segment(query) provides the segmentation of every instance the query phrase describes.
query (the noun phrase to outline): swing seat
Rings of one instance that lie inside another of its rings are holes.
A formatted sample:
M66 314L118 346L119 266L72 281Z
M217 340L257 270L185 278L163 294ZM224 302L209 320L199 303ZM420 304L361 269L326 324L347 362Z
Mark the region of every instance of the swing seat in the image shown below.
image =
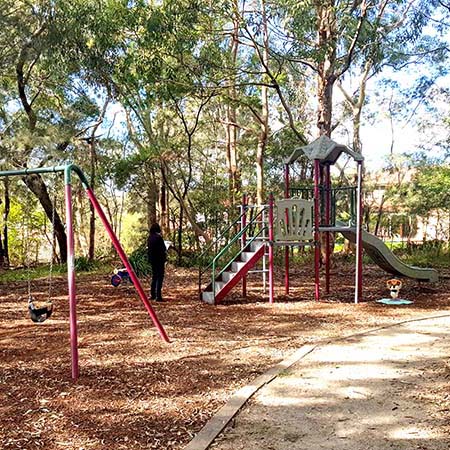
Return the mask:
M40 307L36 307L34 303L34 298L30 297L28 301L28 308L31 320L36 323L41 323L45 321L52 316L53 309L53 304L50 302L47 303L47 305Z

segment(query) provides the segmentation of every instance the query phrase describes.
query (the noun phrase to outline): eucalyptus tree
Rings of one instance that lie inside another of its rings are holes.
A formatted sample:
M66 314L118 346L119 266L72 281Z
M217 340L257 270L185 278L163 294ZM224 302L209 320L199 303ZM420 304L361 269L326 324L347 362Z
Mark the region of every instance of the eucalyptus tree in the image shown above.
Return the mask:
M406 72L409 78L418 77L418 82L414 84L410 90L411 97L416 99L423 99L426 93L438 78L446 73L445 66L445 61L448 51L447 44L440 36L439 25L436 21L437 16L444 22L445 13L442 9L439 1L428 1L417 0L408 2L386 2L374 3L369 12L369 21L364 31L364 38L358 49L353 67L349 71L347 79L356 80L356 89L351 91L351 82L345 82L338 81L338 85L342 92L347 103L353 125L353 148L361 153L362 147L360 135L361 117L363 108L367 102L367 83L372 77L383 78L382 72L386 68L389 73L386 77L391 77L399 72ZM392 80L378 83L378 90L383 91L387 86L395 86ZM404 103L403 111L409 110L408 101ZM399 93L406 90L397 85L396 89Z
M211 9L208 5L189 0L177 1L168 0L163 2L135 2L126 6L126 22L122 27L119 39L121 52L111 67L107 63L107 53L103 53L103 66L112 72L103 78L102 66L92 72L99 82L108 85L125 110L127 133L135 151L129 156L128 176L132 176L132 171L146 166L145 176L136 181L137 185L147 184L148 216L152 221L156 219L156 206L159 190L161 209L165 208L167 189L179 205L179 223L180 231L185 217L196 234L208 238L196 221L195 208L189 198L192 186L195 160L193 152L196 148L196 135L201 127L201 117L205 106L215 94L214 69L210 62L218 54L218 47L209 37L213 28ZM93 42L94 49L98 43Z
M418 0L328 0L324 1L308 0L300 3L289 0L284 0L276 4L282 26L278 38L284 43L278 51L293 67L306 73L316 74L316 90L317 110L316 123L319 134L330 135L333 129L333 92L337 81L356 67L361 68L364 80L374 71L376 72L387 59L392 59L393 47L399 49L407 42L411 42L417 39L417 32L424 27L424 16L412 14L423 7L425 11L430 11L435 3ZM362 92L359 100L355 101L355 107L364 97Z
M83 67L88 67L87 61L96 61L89 41L95 33L114 35L102 19L109 18L112 2L89 2L58 0L50 2L42 0L28 1L17 1L5 0L1 6L2 31L0 35L1 56L5 61L0 72L1 79L2 117L0 123L1 155L3 160L17 168L57 164L61 161L77 157L78 138L84 137L100 115L96 102L83 79ZM28 175L22 180L38 199L49 219L54 217L55 229L62 260L66 259L66 244L65 231L58 212L53 213L54 207L45 182L40 175ZM102 26L109 32L104 33Z

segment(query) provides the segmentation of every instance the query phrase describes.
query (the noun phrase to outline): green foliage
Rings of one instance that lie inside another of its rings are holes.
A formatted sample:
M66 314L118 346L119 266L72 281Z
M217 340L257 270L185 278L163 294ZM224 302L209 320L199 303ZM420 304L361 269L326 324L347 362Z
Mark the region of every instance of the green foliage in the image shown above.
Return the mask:
M49 224L43 211L36 208L35 201L28 199L29 203L27 205L20 203L13 199L10 206L10 210L8 218L8 233L9 255L10 261L13 266L22 265L32 265L38 261L43 248L47 243L43 240L43 236L50 231ZM0 205L0 213L4 208Z
M396 253L405 263L416 266L423 267L446 268L450 268L450 254L448 242L434 240L432 241L427 241L422 244L406 245L396 251Z
M402 167L393 170L401 170L405 172L409 171L412 175L412 179L408 182L403 182L389 188L386 194L390 201L401 207L407 208L409 214L415 214L424 217L428 216L431 212L440 210L449 212L450 208L450 166L442 162L438 162L428 159L426 155L420 154L421 155L410 156L404 163Z
M45 278L49 278L50 269L49 265L37 265L39 266L30 267L29 269L25 268L16 269L12 270L7 270L0 272L0 283L19 282L23 282L29 279L31 280ZM53 276L64 275L67 273L67 268L65 264L63 265L53 265L52 272Z
M264 49L262 15L257 1L244 7L242 2L182 0L145 1L111 0L65 0L43 1L4 0L0 9L0 100L1 160L23 167L40 166L69 159L86 169L89 161L96 161L95 189L116 229L122 229L127 250L139 239L141 232L134 223L127 225L116 187L127 192L127 209L143 217L153 211L162 185L169 191L169 213L172 229L176 228L182 199L185 208L183 245L192 250L202 229L213 235L224 221L224 210L232 217L229 195L230 123L237 136L237 172L243 183L235 191L254 191L256 149L261 117L261 83L269 86L269 135L264 162L265 189L283 195L283 160L299 145L299 137L289 128L285 107L278 94L282 92L296 128L305 135L315 135L309 125L315 120L312 111L314 82L311 74L335 46L336 54L333 70L355 70L369 62L374 65L370 77L385 64L405 68L414 49L420 49L420 59L434 65L436 54L442 59L446 54L448 45L426 57L427 52L436 42L420 37L438 2L421 0L405 1L368 2L364 12L360 1L327 2L284 0L266 3L270 49L268 66L274 78L265 73L256 52ZM446 209L449 198L445 191L450 175L434 168L419 170L413 186L399 193L405 207L418 214L427 214L431 207ZM10 250L13 263L24 263L27 252L38 256L45 223L42 213L32 213L30 238L24 236L25 214L22 207L13 204L10 216ZM329 8L327 12L336 19L336 32L321 49L317 42L318 8ZM106 121L97 129L105 97L114 99L114 105L106 114ZM25 79L21 96L18 91L17 69L20 58ZM418 93L427 91L431 78L419 80ZM234 22L238 27L238 45L233 48L232 32ZM311 167L305 162L300 177L307 178ZM183 258L189 266L196 254L187 253ZM94 146L88 135L95 130L97 138ZM138 268L145 258L135 253ZM113 121L111 111L120 111ZM88 228L81 219L77 226ZM186 227L188 213L193 219ZM200 229L192 231L195 220ZM28 108L23 101L24 95L28 97Z
M98 264L94 261L89 260L88 258L84 256L80 256L75 259L75 270L78 272L90 272L98 268Z
M146 245L142 245L133 251L129 257L130 264L132 265L133 269L138 277L149 275L151 272L151 266L148 260L147 249Z

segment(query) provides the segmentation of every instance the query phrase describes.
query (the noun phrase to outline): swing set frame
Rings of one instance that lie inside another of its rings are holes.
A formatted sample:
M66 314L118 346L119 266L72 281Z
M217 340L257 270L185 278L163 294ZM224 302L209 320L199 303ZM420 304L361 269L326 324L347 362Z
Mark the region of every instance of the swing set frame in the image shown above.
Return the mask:
M78 176L89 199L109 236L114 247L124 266L127 270L139 296L143 303L161 338L166 342L170 342L169 338L158 318L146 295L144 290L131 265L101 206L100 205L82 170L77 166L71 163L63 165L50 167L30 168L19 170L0 171L0 178L4 177L25 176L33 174L64 173L65 195L66 225L67 245L67 268L68 290L71 357L71 374L74 381L78 380L79 374L78 337L77 326L76 293L75 258L72 201L72 174L74 173Z

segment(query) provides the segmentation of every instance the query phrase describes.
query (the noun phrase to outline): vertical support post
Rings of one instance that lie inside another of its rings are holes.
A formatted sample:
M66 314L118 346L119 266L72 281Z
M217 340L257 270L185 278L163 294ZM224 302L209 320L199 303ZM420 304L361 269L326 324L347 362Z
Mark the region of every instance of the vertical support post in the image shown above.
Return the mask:
M267 285L267 252L265 248L264 253L262 260L262 264L263 284L263 289L264 293L266 293ZM266 206L264 206L261 213L262 238L263 242L266 242L268 237L266 234L266 227L265 229L266 221Z
M319 234L320 218L320 191L319 187L320 181L320 162L317 158L314 161L314 240L315 250L314 254L315 256L314 260L315 278L315 300L318 301L320 300L320 238Z
M290 247L285 245L285 294L288 295L290 287ZM285 163L285 197L286 199L290 197L290 186L289 169L289 165ZM290 226L288 222L289 218L286 210L285 219L286 227Z
M362 189L362 179L363 165L362 161L358 161L357 172L357 200L356 205L357 209L356 214L357 218L356 227L356 257L355 280L355 303L358 303L361 298L362 294L362 259L363 255L362 238L362 212L363 208Z
M325 169L325 218L326 226L330 227L331 223L331 185L330 164L326 164ZM330 269L331 259L330 236L330 231L326 231L325 240L326 249L325 250L325 290L328 295L330 291Z
M246 226L247 198L246 193L245 195L244 193L242 197L241 214L241 230L244 230ZM247 275L245 275L242 280L242 295L245 299L247 296ZM241 238L241 252L243 252L245 248L246 244L247 237L246 235L246 231L244 231Z
M274 230L273 226L274 218L274 198L272 192L269 197L269 302L274 304Z
M76 298L75 264L74 241L73 222L72 199L71 176L70 170L65 171L65 196L66 218L67 250L67 264L68 284L69 306L70 346L71 344L71 371L73 380L77 381L79 374L79 361L78 348L77 325Z
M129 274L132 281L146 309L158 331L162 339L167 342L171 342L170 341L162 325L157 317L155 312L150 304L141 284L134 271L122 247L106 217L94 193L90 187L86 187L86 191L89 199L93 205L103 224L120 258Z

